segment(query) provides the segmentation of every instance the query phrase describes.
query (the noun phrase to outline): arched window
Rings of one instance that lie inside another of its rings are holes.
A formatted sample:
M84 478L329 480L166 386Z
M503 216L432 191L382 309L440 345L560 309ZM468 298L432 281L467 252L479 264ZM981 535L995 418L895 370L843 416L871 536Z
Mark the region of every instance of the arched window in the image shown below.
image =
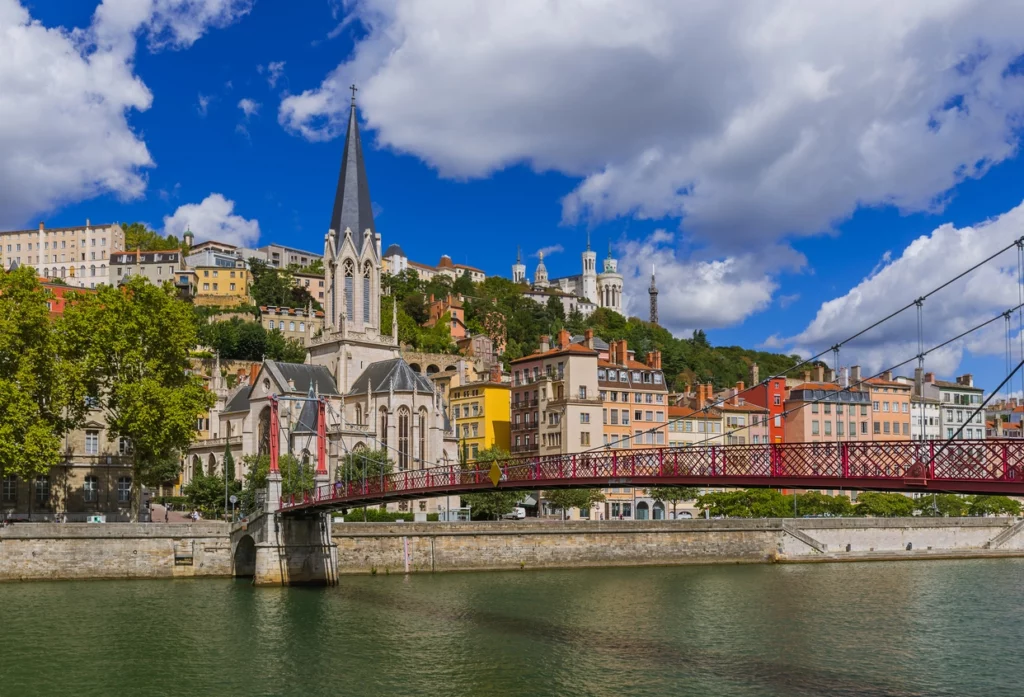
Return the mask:
M368 324L371 320L371 288L372 266L369 262L365 262L363 269L363 296L362 300L363 310L363 321Z
M270 422L270 407L268 406L261 411L259 417L258 428L257 455L269 454Z
M356 425L362 425L362 417L363 417L361 404L357 404L355 410L355 419Z
M79 277L84 278L86 269L84 265L79 266Z
M419 445L419 465L421 469L426 466L427 452L426 448L427 412L426 408L421 408L418 415L418 427L419 431L418 435Z
M44 277L49 278L50 276L50 271L47 267L47 269L44 269Z
M65 267L61 267L59 274L61 279L66 278L66 269Z
M90 276L95 278L96 274L96 266L91 264L90 269Z
M87 475L84 480L83 493L83 498L86 503L94 503L98 501L98 478L93 475Z
M106 268L105 264L101 264L99 269L100 271L100 275L102 276L106 276Z
M410 431L410 413L407 408L403 407L398 410L398 462L400 471L408 469L409 465Z
M344 273L345 312L347 321L352 321L354 314L354 263L350 260L346 260L343 265Z
M380 427L378 437L379 440L383 449L387 449L388 445L388 413L386 407L382 407L379 412L379 419Z
M119 504L128 504L131 499L131 493L132 481L131 477L125 476L119 478L117 482L117 499Z
M198 455L194 455L192 459L192 470L191 475L193 479L198 478L201 473L201 460Z
M214 476L216 473L216 469L217 463L215 455L211 453L208 459L208 468L207 472L208 476Z

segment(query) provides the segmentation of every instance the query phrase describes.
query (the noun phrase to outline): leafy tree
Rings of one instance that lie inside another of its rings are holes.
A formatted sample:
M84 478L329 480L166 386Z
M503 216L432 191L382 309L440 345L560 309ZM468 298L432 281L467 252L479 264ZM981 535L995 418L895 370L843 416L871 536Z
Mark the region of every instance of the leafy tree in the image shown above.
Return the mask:
M551 296L547 299L546 308L549 314L553 319L564 322L565 319L564 306L560 298L556 296Z
M574 307L566 318L565 327L572 335L581 335L589 326L587 320L579 309Z
M792 517L792 509L789 499L775 489L745 489L720 492L710 492L697 497L697 506L712 516L751 518L761 518Z
M916 500L917 509L922 516L937 517L964 517L968 512L970 501L960 496L953 494L936 494L931 496L924 496Z
M223 465L225 474L228 479L235 482L235 464L233 455L230 449L230 445L226 444L223 459Z
M390 457L388 450L382 448L374 450L366 449L348 453L341 459L336 470L335 477L337 481L361 482L365 479L371 481L390 474L394 468L394 462Z
M889 517L907 517L912 516L915 508L915 500L898 493L864 492L858 495L857 503L854 509L854 514L860 516Z
M222 359L260 361L267 359L296 363L305 362L306 350L302 343L295 339L287 338L277 329L268 331L258 322L245 321L237 317L231 319L210 323L200 323L198 331L200 341L218 353Z
M294 273L290 268L278 269L259 259L254 257L249 259L250 272L253 280L250 286L250 293L256 306L271 306L304 308L311 304L314 309L322 310L322 306L312 296L307 289L295 284Z
M169 473L167 463L177 461L177 453L185 451L194 437L196 420L214 404L215 396L205 388L200 377L191 374L189 352L197 344L196 328L190 306L176 298L170 284L158 289L141 276L133 276L121 287L101 286L95 294L84 296L65 310L63 324L69 341L83 346L80 361L89 397L106 414L108 439L125 438L133 445L133 517L137 509L141 485L155 486L166 482Z
M677 511L677 507L680 502L696 499L699 495L699 489L696 487L668 486L666 487L654 487L649 490L649 494L653 499L662 503L671 503L673 517L675 517Z
M124 226L125 238L125 249L130 250L154 251L169 250L178 250L182 248L182 244L176 236L169 234L165 237L149 229L144 223L135 222Z
M974 516L989 515L1018 515L1022 512L1020 503L1006 496L995 495L989 496L978 495L970 497L969 510L969 514Z
M465 273L456 279L452 285L452 293L458 295L470 295L474 293L474 285L468 273Z
M582 511L591 509L594 504L605 500L604 494L598 489L558 489L545 491L544 496L549 502L561 510L564 518L569 509L576 508Z
M503 490L496 490L465 494L461 494L462 504L470 506L472 515L481 518L492 518L497 519L513 510L523 497L523 492ZM472 466L478 469L487 469L492 462L499 462L507 460L510 456L508 452L496 445L478 452L476 460L472 463L466 463L465 467Z
M797 496L797 511L799 516L843 516L852 515L854 506L850 498L844 495L831 496L815 491L809 491Z
M325 271L322 258L317 258L305 267L297 267L295 272L300 273L314 275L324 275Z
M50 319L47 304L50 292L41 287L33 270L27 266L8 272L0 272L0 473L16 475L25 478L44 473L61 459L60 448L64 435L81 421L87 409L87 390L80 360L83 344L80 338L64 331L62 321L55 324Z
M412 293L400 299L400 309L419 326L429 320L429 312L425 298L422 293Z
M257 507L257 493L267 490L270 465L269 454L254 456L245 456L243 460L247 469L240 497L243 509L247 511L254 511ZM282 495L300 494L314 487L315 466L301 463L293 454L279 455L278 464L282 480ZM221 480L221 494L223 497L223 480Z

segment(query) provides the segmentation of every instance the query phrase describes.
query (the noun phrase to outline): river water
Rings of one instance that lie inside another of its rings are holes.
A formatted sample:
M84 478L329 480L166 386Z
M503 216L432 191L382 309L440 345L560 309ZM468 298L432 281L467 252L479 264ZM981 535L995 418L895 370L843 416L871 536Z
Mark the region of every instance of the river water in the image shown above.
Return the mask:
M257 589L241 581L209 580L14 583L0 585L0 694L22 697L33 695L262 695L347 697L353 695L553 696L558 695L956 695L1023 695L1024 687L1024 560L724 566L353 577L330 589Z

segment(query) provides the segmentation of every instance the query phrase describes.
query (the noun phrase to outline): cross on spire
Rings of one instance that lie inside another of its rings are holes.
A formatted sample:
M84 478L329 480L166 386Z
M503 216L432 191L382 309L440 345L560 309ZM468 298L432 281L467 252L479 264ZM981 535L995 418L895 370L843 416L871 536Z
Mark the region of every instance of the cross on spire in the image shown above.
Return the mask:
M351 84L349 89L351 90L352 94L351 98L351 102L354 106L356 102L356 93L358 90L357 86L355 84Z

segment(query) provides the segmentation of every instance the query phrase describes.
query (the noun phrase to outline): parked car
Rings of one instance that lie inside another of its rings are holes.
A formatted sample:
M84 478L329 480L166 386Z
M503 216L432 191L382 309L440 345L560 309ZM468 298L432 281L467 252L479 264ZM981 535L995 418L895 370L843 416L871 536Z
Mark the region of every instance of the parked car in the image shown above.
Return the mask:
M526 511L524 507L514 507L511 512L507 513L503 516L504 519L519 520L525 519L526 515Z

